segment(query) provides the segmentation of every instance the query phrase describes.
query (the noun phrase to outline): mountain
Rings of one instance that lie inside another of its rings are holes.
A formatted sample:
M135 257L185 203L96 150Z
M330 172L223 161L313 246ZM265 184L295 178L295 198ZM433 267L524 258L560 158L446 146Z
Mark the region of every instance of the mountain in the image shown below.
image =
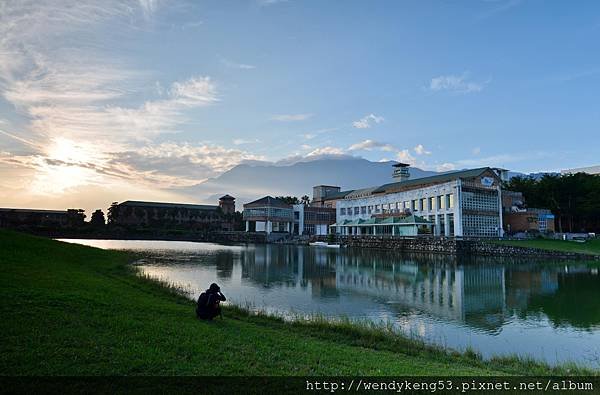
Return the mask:
M329 158L295 163L287 165L260 162L241 164L218 176L181 191L195 200L214 203L221 196L227 193L236 197L236 203L240 205L256 199L266 195L276 196L285 195L297 196L308 195L312 198L312 187L320 184L341 186L342 190L364 188L392 182L392 164L397 162L372 162L365 159L354 158L333 159ZM426 171L416 168L410 168L411 178L420 178L437 174L436 172Z

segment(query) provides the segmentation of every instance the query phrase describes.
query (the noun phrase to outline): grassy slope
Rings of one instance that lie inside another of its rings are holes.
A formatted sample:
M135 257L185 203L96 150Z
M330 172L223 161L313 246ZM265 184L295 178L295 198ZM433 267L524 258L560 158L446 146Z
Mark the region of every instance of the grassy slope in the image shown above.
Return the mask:
M401 374L434 375L529 373L545 374L552 372L544 366L512 359L483 362L474 356L453 354L422 346L400 337L350 325L331 325L323 322L290 324L269 317L251 316L236 308L228 308L225 319L210 323L196 321L192 303L155 283L134 276L125 264L132 258L124 253L68 244L4 231L0 231L0 287L1 309L0 332L2 336L0 359L0 373L15 375L222 375L300 375Z
M574 252L595 255L600 255L600 239L591 240L582 243L571 241L537 239L532 240L510 240L494 241L494 243L511 245L523 247L538 248L542 249L569 252Z

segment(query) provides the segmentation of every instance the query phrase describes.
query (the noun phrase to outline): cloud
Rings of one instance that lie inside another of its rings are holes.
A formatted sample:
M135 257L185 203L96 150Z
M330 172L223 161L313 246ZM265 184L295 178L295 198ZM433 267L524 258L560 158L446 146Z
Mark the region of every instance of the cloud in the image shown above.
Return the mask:
M339 156L344 155L347 153L341 148L329 146L326 146L324 147L317 148L307 154L306 157L311 157L327 155Z
M422 144L418 144L418 145L414 147L414 150L417 155L430 155L431 153L431 152L426 150Z
M221 57L221 61L226 67L238 69L247 70L255 69L257 67L256 66L249 64L233 62L227 59Z
M498 14L505 12L515 7L519 6L522 2L522 0L494 0L490 1L485 1L488 3L492 3L499 4L494 7L478 15L477 19L482 20L487 19Z
M322 128L324 129L320 129L309 132L302 135L306 140L310 140L315 138L319 136L320 135L339 130L337 129L339 128Z
M436 168L436 171L443 172L451 171L456 169L456 165L452 163L444 163L440 165L439 164Z
M255 144L260 142L260 140L258 139L252 139L248 140L248 139L237 138L232 141L234 145L238 145Z
M310 113L306 113L304 114L285 114L273 115L270 119L275 121L288 122L303 121L308 119L312 117L314 115Z
M529 152L510 153L506 153L489 156L457 160L458 161L448 162L437 166L438 169L446 169L450 170L454 169L473 168L491 166L495 167L510 168L510 163L513 163L528 160L542 159L551 156L551 153L540 151L527 151Z
M378 124L384 121L384 118L380 116L377 116L372 113L358 120L353 122L353 127L356 128L360 129L371 128L372 125L371 122L377 124Z
M369 151L375 149L379 149L379 150L391 152L392 151L397 151L396 148L389 144L368 139L361 142L351 145L348 149L348 151L365 150Z
M258 4L261 6L268 6L277 4L284 3L288 2L290 0L257 0Z
M410 153L408 149L402 149L398 148L391 144L368 139L363 141L356 143L350 146L346 151L351 152L363 150L365 151L380 150L378 151L388 152L392 153L396 155L396 160L413 165L417 164L416 160Z
M399 162L406 163L411 165L415 165L417 163L416 160L410 153L407 149L402 149L404 150L399 150L396 155L396 158Z
M439 76L431 79L429 89L434 92L447 91L457 93L473 93L482 91L489 81L483 82L477 82L469 81L468 75L467 71L461 75L451 75Z
M473 155L479 155L481 152L481 148L479 147L474 147L472 150Z

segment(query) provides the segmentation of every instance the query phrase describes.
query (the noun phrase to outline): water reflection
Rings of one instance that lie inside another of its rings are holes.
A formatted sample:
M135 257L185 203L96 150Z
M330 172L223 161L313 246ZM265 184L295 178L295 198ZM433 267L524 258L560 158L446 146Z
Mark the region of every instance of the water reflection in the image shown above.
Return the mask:
M147 274L179 283L190 288L195 298L210 282L218 281L231 299L240 304L247 303L270 312L308 314L312 313L391 322L401 331L419 336L429 341L460 349L470 346L480 351L484 356L517 353L529 355L552 362L574 361L596 367L600 353L600 278L597 267L590 263L528 262L489 258L458 260L453 257L434 255L402 255L385 251L348 249L336 250L322 248L268 245L242 246L226 246L189 243L198 247L168 245L153 249L140 268ZM104 248L146 248L126 241L115 241L110 246L104 241Z

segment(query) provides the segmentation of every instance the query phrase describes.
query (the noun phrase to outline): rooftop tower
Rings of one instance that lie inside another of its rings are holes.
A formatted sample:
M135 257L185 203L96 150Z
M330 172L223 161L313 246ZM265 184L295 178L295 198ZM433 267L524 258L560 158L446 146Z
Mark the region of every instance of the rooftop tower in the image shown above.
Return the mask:
M393 178L396 179L401 182L407 180L411 177L410 176L409 170L410 166L409 164L401 163L397 163L393 165L394 170L393 171Z

